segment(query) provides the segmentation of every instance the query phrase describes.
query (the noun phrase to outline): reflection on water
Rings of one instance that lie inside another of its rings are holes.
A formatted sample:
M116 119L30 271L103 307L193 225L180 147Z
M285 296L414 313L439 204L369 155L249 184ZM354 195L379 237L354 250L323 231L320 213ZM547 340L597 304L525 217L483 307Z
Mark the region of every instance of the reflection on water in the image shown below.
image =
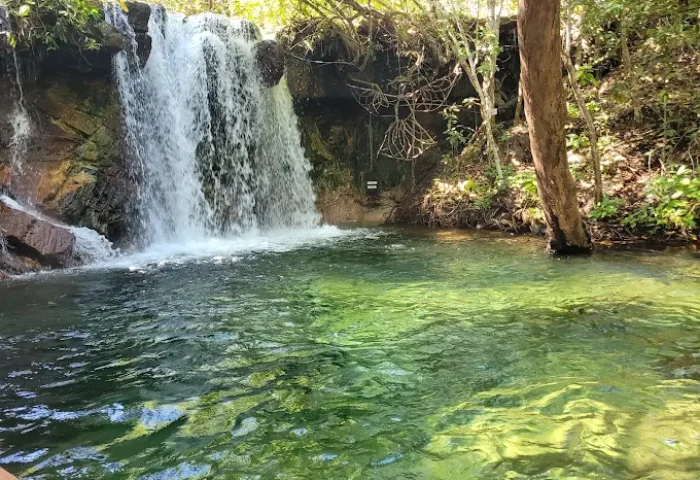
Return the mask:
M133 270L86 271L21 280L0 287L0 465L14 473L32 479L270 479L622 479L695 480L700 477L700 267L692 254L608 253L580 259L555 259L542 254L540 241L492 235L396 231L366 239L346 238L330 244L284 252L261 252L227 259Z

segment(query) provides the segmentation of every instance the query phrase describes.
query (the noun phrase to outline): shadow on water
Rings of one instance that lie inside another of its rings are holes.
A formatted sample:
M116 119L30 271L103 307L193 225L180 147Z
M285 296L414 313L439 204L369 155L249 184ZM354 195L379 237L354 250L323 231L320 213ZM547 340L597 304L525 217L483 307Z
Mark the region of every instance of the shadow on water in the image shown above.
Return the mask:
M700 471L700 297L698 268L688 256L613 251L584 259L555 259L542 254L540 241L491 235L394 231L372 238L343 241L331 246L131 271L82 272L23 280L3 287L0 314L0 410L1 466L26 478L180 479L211 478L544 479L548 478L695 479Z

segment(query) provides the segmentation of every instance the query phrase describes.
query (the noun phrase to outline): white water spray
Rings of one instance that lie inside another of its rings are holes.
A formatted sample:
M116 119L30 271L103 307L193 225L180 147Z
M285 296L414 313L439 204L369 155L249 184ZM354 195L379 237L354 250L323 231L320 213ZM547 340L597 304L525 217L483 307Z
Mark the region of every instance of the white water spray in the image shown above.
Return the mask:
M8 250L7 241L3 233L1 231L0 234L0 261L5 259L6 258L8 254Z
M115 73L118 81L127 137L139 186L141 235L143 243L180 243L291 228L313 228L319 223L313 190L309 175L310 165L304 154L288 90L284 84L267 90L261 83L255 66L254 51L255 41L250 24L218 15L206 14L190 17L169 13L159 7L153 7L149 26L152 48L146 67L140 68L135 34L122 10L116 5L108 5L106 17L127 39L127 48L115 57Z
M11 165L17 174L22 172L23 162L27 149L31 132L31 123L29 115L24 105L25 99L21 79L21 72L20 63L15 48L10 47L12 60L12 65L8 65L8 74L13 80L13 87L15 91L16 100L12 111L8 112L8 119L13 131L10 143L10 157ZM3 40L9 44L9 40L13 35L12 26L8 10L4 5L0 4L0 40Z

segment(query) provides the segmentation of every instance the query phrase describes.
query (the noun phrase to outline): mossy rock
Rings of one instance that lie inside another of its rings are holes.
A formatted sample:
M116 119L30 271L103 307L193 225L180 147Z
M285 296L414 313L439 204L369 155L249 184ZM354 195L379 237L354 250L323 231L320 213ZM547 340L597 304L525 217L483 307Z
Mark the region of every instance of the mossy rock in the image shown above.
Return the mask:
M75 152L79 159L89 162L93 162L97 161L99 153L97 145L93 141L88 141L77 148Z

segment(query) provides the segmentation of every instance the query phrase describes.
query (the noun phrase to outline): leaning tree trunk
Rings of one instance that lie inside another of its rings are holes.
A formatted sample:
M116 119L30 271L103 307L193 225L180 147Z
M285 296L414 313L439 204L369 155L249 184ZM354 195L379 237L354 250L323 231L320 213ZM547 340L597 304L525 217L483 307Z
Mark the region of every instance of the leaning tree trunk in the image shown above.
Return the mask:
M550 249L558 253L575 253L589 251L591 246L578 206L575 184L568 167L564 126L566 109L562 78L560 18L560 0L519 0L518 31L521 61L521 78L526 117L528 125L532 153L535 165L539 192L547 224Z

